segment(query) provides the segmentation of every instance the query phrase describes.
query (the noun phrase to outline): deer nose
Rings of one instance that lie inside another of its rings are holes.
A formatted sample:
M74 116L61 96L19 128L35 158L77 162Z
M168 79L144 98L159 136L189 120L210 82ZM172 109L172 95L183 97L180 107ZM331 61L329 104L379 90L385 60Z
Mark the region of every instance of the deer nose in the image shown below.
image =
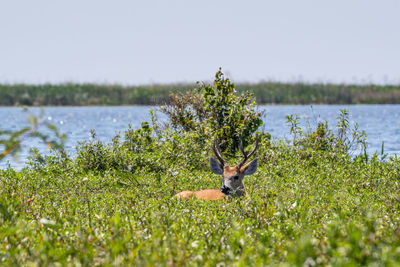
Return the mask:
M221 187L221 192L225 194L226 194L230 193L228 192L232 190L228 187L224 185Z

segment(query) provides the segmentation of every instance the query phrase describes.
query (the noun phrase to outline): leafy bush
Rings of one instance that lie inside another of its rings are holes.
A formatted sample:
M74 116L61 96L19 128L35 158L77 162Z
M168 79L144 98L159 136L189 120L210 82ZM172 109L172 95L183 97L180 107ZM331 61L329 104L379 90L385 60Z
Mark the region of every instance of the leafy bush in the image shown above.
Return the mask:
M199 93L199 89L186 92L185 94L170 94L169 97L168 104L160 107L161 111L168 116L168 124L175 129L186 131L201 131L205 125L205 122L207 118L207 113L205 109L205 102L202 94Z
M293 136L293 143L294 147L304 150L335 152L350 155L356 151L360 152L360 155L366 156L366 135L364 131L359 131L359 127L356 123L353 128L350 126L349 119L349 114L347 110L341 110L339 115L337 118L338 121L336 125L337 129L336 135L328 126L327 122L318 124L315 130L306 132L299 126L299 117L296 115L290 115L286 116L288 124L291 126L290 131Z
M255 110L256 104L251 94L247 92L241 95L237 95L234 85L229 79L224 77L221 68L215 75L214 86L203 84L199 85L197 89L184 95L171 95L169 104L160 108L168 117L171 124L174 128L186 131L196 131L199 135L206 136L206 140L216 138L222 142L221 147L222 151L226 151L229 156L233 157L238 150L240 140L243 141L243 145L246 146L254 142L253 135L262 124L262 113Z
M99 172L107 170L113 167L118 166L118 162L115 161L115 156L112 152L108 147L98 140L96 140L96 135L94 130L91 130L91 140L79 143L78 151L78 155L76 159L77 165L81 167L83 171L88 171L90 170L95 171L99 171Z
M254 142L252 136L262 124L261 113L255 111L255 102L252 98L251 94L247 92L243 95L237 96L232 82L228 79L224 77L220 69L215 76L214 87L203 85L202 88L205 101L205 110L208 114L207 119L208 126L211 128L211 132L220 140L227 141L221 147L224 151L224 146L230 156L234 156L239 146L239 142L242 141L244 146Z

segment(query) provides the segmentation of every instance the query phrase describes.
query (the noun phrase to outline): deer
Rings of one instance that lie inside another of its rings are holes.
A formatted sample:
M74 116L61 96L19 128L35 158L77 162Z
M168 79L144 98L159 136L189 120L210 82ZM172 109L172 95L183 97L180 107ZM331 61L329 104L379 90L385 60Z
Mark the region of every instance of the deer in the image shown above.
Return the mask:
M257 158L246 164L245 164L258 149L258 140L257 138L253 150L249 153L245 153L241 139L239 143L239 149L243 155L243 158L239 164L232 167L227 165L224 160L217 140L214 140L212 149L217 159L211 156L209 160L210 166L210 170L217 175L222 175L223 181L221 189L207 189L199 191L183 191L175 195L173 198L182 199L196 198L206 200L225 200L245 196L246 193L243 181L244 176L251 175L257 171L258 158Z

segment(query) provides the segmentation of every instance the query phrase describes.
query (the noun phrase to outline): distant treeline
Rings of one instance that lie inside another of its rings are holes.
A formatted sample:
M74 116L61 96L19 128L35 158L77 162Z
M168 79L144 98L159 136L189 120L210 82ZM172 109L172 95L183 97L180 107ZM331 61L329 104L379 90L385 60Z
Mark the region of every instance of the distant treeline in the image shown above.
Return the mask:
M37 85L18 84L14 85L0 85L0 106L9 106L23 105L32 106L49 106L70 105L74 106L97 105L158 105L166 102L170 93L184 92L196 88L195 84L150 85L146 86L132 86L89 84L51 84ZM348 85L326 84L290 83L265 82L254 84L235 84L238 94L247 90L253 93L259 104L400 104L400 85Z

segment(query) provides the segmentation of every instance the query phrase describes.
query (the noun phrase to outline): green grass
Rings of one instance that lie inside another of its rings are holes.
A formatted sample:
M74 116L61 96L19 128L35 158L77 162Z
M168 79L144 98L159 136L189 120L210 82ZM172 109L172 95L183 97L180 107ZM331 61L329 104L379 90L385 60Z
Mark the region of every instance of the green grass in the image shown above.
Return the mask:
M115 136L110 144L104 144L95 139L94 130L90 141L79 144L74 159L63 153L46 156L33 152L28 167L18 172L12 169L0 170L0 266L9 266L250 266L283 265L314 266L318 265L345 266L367 265L376 266L396 266L400 260L400 160L396 157L388 158L384 155L350 155L360 146L365 150L365 134L349 124L348 113L345 109L339 113L336 130L329 129L327 124L320 124L308 132L301 130L298 116L287 117L293 139L291 144L280 141L272 144L268 133L256 133L260 146L257 154L259 165L257 172L245 178L247 197L226 201L178 200L171 197L182 190L218 189L221 185L221 178L212 174L207 165L214 137L225 141L225 147L220 147L227 163L239 162L236 145L227 145L230 139L239 138L251 146L256 128L248 128L257 116L246 98L235 94L230 82L222 77L220 70L216 75L215 88L207 87L203 95L181 100L169 106L169 119L178 118L175 125L160 125L155 118L138 129L128 128L123 137ZM18 141L18 135L9 132L5 140ZM215 117L222 123L215 126Z
M248 197L228 202L210 202L198 200L182 201L170 198L180 190L196 190L220 187L220 179L204 168L189 170L175 166L173 171L157 173L142 171L132 174L111 170L100 172L84 172L70 162L63 164L49 163L40 169L28 168L18 172L7 170L0 171L0 265L7 265L103 265L185 265L214 266L218 264L250 266L281 263L299 265L306 262L324 265L395 264L400 260L399 204L400 194L398 190L400 163L396 158L383 163L375 157L368 163L343 156L328 156L323 153L304 154L285 146L277 145L261 152L260 166L256 174L245 178Z

